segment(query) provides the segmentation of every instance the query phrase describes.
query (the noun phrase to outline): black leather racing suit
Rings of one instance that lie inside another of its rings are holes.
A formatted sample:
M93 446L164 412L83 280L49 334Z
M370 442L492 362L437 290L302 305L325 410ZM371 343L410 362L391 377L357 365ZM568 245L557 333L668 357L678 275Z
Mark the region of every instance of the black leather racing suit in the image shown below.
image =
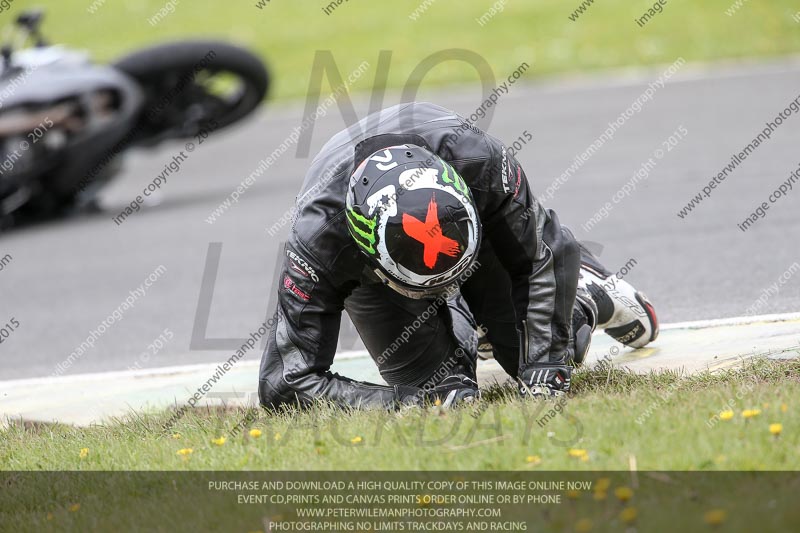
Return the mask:
M561 227L555 213L545 210L532 196L524 170L501 142L470 124L453 112L429 103L410 103L392 107L374 114L334 136L313 160L297 200L297 215L286 246L278 290L277 321L269 336L260 369L259 394L263 406L275 407L283 403L306 404L319 397L347 407L392 406L434 374L448 355L459 346L473 356L475 319L487 328L499 364L512 376L536 374L536 369L561 368L572 355L571 324L580 260L580 249L569 231ZM452 165L471 189L484 232L478 260L481 267L461 286L461 294L444 305L403 297L379 283L349 235L345 221L345 200L350 176L361 161L379 149L405 143L422 145ZM342 310L347 310L389 387L353 381L329 372L336 350Z

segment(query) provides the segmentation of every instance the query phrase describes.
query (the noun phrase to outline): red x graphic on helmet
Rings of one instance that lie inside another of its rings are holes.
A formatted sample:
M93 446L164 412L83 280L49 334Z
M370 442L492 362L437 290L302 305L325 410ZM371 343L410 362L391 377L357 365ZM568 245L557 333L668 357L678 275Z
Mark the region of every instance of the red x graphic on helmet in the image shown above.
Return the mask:
M403 232L424 245L423 263L431 270L435 267L439 254L444 254L454 258L460 250L458 242L443 235L438 216L438 206L436 202L434 193L428 206L426 217L424 222L404 212L402 219Z

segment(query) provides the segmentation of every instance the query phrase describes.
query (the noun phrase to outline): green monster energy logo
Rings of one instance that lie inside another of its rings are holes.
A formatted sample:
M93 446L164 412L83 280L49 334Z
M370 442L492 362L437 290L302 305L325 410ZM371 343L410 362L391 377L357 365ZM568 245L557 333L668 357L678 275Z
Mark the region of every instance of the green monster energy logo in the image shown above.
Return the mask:
M349 207L346 211L348 226L350 232L356 243L368 253L374 255L376 252L374 245L376 241L375 231L376 221L365 217L361 215ZM360 226L366 227L367 231L363 230Z
M460 175L451 167L446 163L443 164L444 171L442 175L442 180L446 183L453 184L456 189L464 195L469 196L468 192L468 188ZM452 170L453 178L451 178L447 169Z

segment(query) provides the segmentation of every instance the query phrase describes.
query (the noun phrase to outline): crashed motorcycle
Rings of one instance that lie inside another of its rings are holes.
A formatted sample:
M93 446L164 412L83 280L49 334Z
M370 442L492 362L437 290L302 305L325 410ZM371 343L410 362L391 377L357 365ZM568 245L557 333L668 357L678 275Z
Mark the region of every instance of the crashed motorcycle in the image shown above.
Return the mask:
M244 49L219 41L186 41L161 44L132 53L109 65L93 64L85 52L48 44L41 34L42 12L28 11L19 15L13 24L12 37L0 51L0 230L27 221L45 219L94 208L97 192L120 171L120 155L132 148L151 148L166 140L190 139L204 131L221 129L239 121L254 111L267 94L270 79L266 68L260 59Z

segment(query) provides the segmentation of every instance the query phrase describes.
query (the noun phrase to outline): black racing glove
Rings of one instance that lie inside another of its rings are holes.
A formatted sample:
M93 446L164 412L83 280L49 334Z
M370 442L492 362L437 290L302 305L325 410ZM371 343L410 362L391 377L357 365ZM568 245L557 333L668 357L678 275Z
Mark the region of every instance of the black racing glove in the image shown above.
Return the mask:
M520 382L520 392L523 397L543 397L547 398L564 395L570 389L571 367L564 365L535 364L525 369L521 374L519 378Z
M466 402L472 402L480 399L480 392L477 382L470 378L462 374L455 374L446 377L435 386L425 388L425 402L434 405L440 405L447 408Z

